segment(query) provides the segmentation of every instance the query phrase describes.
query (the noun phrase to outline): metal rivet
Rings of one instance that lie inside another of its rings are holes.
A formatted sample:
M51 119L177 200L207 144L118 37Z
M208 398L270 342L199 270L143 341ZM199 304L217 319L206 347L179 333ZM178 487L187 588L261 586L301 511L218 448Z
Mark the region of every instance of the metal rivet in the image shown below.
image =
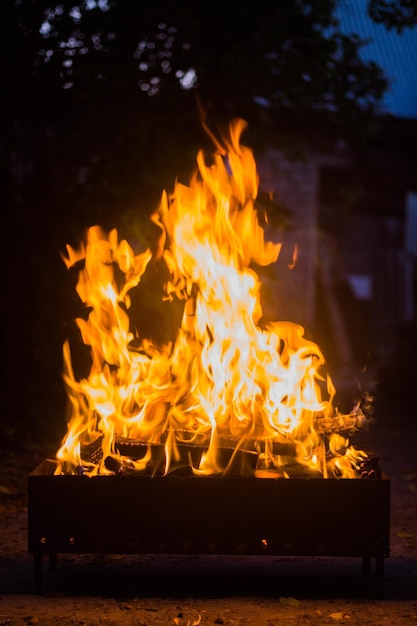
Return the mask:
M71 537L69 540L70 545L74 545L75 543L75 538Z
M42 544L46 544L47 543L47 539L46 537L42 537L40 541Z

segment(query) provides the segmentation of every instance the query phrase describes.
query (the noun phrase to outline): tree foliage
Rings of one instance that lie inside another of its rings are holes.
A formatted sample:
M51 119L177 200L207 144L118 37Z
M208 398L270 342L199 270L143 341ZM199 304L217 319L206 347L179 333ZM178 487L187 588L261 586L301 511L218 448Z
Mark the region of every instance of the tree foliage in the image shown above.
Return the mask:
M375 22L385 25L387 29L391 29L401 33L407 28L411 28L417 26L417 4L415 0L369 0L368 13Z
M36 180L47 176L49 193L54 189L61 199L62 191L83 222L104 219L103 207L117 201L127 210L141 199L155 198L155 190L189 171L196 151L205 140L199 122L202 114L215 124L228 123L234 115L247 119L253 138L289 131L296 138L356 137L370 118L387 84L377 65L360 60L360 38L341 34L334 16L335 0L258 0L198 2L191 0L155 0L148 4L124 0L15 0L8 5L11 40L9 67L10 88L4 112L9 153L20 143L36 170Z
M178 0L174 3L157 0L144 8L141 3L118 0L90 0L52 5L44 0L20 0L15 7L22 37L23 65L43 96L53 93L60 87L66 92L75 90L79 99L94 91L107 96L136 92L149 97L178 98L181 91L198 92L207 106L222 110L227 114L259 112L260 103L272 110L271 115L290 109L330 113L373 109L385 85L375 65L363 62L359 57L360 39L342 35L333 14L335 0L264 0L258 1L197 3L192 0Z

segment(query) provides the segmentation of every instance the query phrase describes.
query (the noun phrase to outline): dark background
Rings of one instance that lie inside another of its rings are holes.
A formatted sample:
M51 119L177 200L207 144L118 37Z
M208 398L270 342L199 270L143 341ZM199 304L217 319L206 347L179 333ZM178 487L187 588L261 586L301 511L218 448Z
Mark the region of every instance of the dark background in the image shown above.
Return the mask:
M63 437L65 400L61 379L63 341L73 330L73 319L81 310L74 291L75 278L59 258L67 243L77 245L87 227L94 224L116 229L139 251L153 238L146 218L156 207L163 189L171 190L177 178L187 183L199 148L212 149L212 143L203 128L203 121L217 134L235 115L249 122L245 140L257 154L271 146L300 157L307 148L326 150L341 142L358 155L367 149L379 124L378 105L388 83L380 67L360 60L360 39L342 34L334 15L335 3L331 0L274 0L197 3L189 0L141 2L117 0L50 3L42 0L7 0L3 8L6 49L2 52L5 92L1 104L3 181L2 276L2 408L0 446L24 438ZM373 17L400 31L416 23L416 12L406 0L387 10L382 0L370 2ZM272 205L269 210L279 218L281 207Z

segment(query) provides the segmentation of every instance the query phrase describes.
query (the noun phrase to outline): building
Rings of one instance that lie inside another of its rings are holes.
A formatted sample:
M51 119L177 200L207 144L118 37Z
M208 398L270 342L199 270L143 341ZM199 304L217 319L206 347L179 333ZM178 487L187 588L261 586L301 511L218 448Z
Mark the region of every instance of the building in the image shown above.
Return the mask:
M407 31L401 36L374 23L366 16L366 0L341 1L337 13L346 32L355 32L368 41L362 50L363 58L375 61L384 68L392 84L383 101L374 132L366 147L356 153L335 149L325 154L309 152L302 161L291 161L282 152L270 150L258 164L262 186L275 193L290 211L290 230L281 234L287 254L277 271L275 313L303 324L323 349L331 368L339 373L368 370L367 384L394 384L407 395L413 391L414 355L417 351L417 68L417 28ZM289 256L296 243L298 247L297 267L289 271Z

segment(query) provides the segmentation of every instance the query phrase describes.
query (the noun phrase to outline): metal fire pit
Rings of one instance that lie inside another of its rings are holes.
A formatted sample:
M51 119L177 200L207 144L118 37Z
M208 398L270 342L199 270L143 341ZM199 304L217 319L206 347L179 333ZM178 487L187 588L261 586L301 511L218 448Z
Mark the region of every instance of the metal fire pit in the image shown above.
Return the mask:
M34 558L35 592L42 593L42 555L48 555L50 569L55 569L57 553L109 554L188 554L362 557L364 573L371 573L371 559L375 559L376 594L383 595L384 559L389 552L390 480L384 475L377 479L339 479L305 478L276 479L244 477L145 476L141 475L105 476L54 475L55 461L45 460L28 477L28 547Z

